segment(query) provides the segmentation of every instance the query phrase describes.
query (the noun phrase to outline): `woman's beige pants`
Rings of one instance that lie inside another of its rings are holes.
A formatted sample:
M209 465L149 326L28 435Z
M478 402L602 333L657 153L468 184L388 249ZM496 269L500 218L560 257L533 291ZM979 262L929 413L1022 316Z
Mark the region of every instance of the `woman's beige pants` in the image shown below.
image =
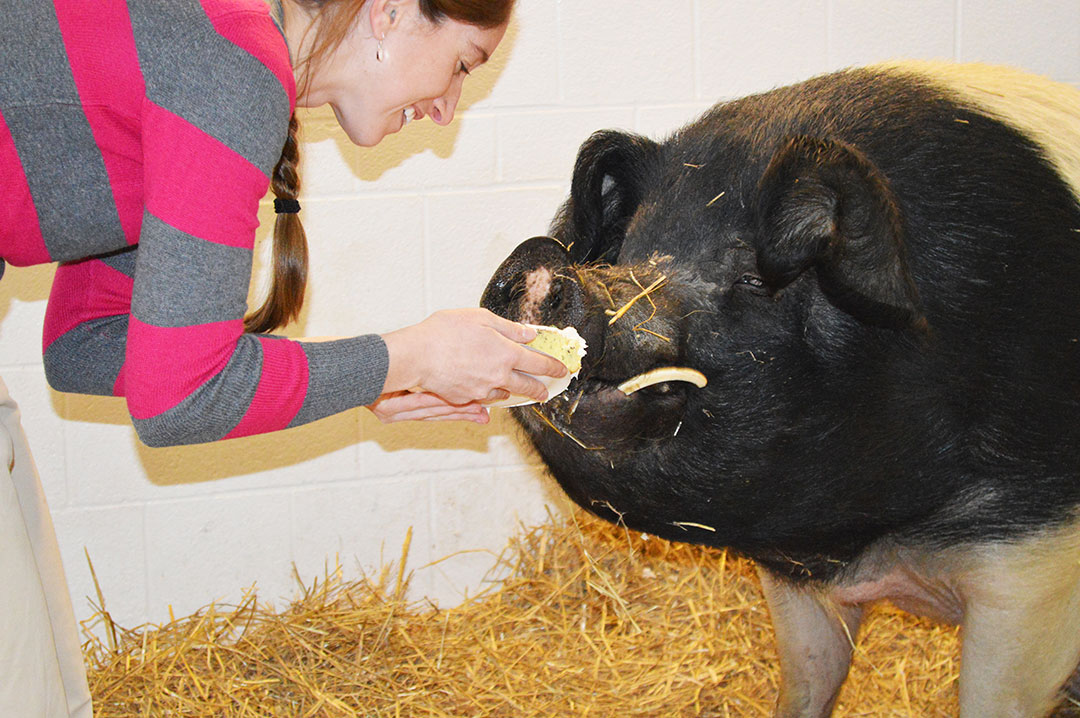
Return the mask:
M6 718L91 718L92 708L78 632L53 526L34 463L20 422L20 412L0 380L0 716Z

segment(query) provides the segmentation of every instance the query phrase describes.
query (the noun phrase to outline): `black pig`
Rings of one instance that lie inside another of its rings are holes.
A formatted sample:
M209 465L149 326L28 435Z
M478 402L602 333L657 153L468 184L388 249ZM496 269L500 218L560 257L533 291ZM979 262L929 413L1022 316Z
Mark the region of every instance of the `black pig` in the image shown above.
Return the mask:
M1060 703L1080 658L1080 91L1016 71L975 65L899 63L836 73L717 106L663 142L619 131L596 132L579 150L570 194L546 237L527 241L504 262L486 290L481 304L516 321L578 327L590 346L581 374L564 394L542 405L513 411L559 483L577 503L605 518L669 539L732 548L756 560L776 630L782 675L778 717L828 717L845 676L864 606L880 599L963 627L959 714L965 718L1044 716ZM634 375L665 366L689 367L707 378L707 386L671 380L627 394L618 387Z

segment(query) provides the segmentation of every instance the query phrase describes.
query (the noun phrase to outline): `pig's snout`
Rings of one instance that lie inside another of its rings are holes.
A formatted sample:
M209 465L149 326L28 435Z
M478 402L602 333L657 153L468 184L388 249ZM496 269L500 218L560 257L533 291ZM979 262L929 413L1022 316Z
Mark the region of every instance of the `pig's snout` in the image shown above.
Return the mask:
M481 306L508 319L532 324L558 326L580 326L585 316L584 293L579 281L569 269L570 257L563 245L549 237L534 237L520 244L496 271L481 297Z

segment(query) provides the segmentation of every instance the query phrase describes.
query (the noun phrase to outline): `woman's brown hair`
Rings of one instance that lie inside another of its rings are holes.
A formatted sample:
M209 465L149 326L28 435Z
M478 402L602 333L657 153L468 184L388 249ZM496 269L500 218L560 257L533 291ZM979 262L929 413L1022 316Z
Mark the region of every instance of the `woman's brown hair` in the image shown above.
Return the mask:
M262 306L245 317L244 325L246 332L257 333L269 332L296 319L302 308L307 279L308 257L306 235L297 213L278 213L276 217L273 235L271 287ZM311 53L298 60L300 81L297 95L302 94L313 68L340 45L368 0L298 0L316 13L315 30ZM448 19L485 28L497 27L508 22L515 0L418 0L420 12L429 21L436 24ZM271 180L271 187L278 200L296 200L300 191L298 122L294 113L290 119L288 135Z

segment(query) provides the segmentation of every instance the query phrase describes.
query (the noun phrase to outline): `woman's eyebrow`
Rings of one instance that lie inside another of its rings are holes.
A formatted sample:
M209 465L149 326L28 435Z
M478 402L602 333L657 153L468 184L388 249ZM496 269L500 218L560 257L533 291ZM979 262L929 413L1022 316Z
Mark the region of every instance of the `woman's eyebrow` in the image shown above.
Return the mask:
M485 49L474 42L470 41L470 43L475 50L480 54L481 58L480 64L484 64L490 59L490 55Z

